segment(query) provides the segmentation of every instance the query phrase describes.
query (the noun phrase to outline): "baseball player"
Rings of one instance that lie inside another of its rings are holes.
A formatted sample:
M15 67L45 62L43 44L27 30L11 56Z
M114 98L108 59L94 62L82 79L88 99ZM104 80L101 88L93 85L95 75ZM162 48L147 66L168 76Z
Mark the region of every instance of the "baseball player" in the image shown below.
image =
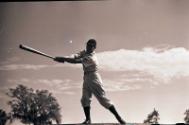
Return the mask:
M83 80L84 78L82 93L81 103L83 107L86 119L85 120L83 123L84 124L90 124L91 122L90 111L90 107L91 99L92 95L94 95L102 106L109 110L116 118L121 124L126 124L126 123L120 116L116 110L114 106L110 100L106 97L104 89L102 85L102 81L100 76L98 72L98 62L97 58L95 54L96 44L97 44L95 39L89 39L86 46L86 50L82 51L74 56L75 57L55 57L55 59L54 60L58 62L66 62L75 64L80 63L82 63L84 72L84 75Z

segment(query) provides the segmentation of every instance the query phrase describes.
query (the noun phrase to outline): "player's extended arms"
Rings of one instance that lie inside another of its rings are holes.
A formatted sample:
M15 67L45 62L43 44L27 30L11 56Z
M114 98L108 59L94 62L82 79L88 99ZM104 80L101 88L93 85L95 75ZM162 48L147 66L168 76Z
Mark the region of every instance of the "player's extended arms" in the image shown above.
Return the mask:
M65 63L63 62L74 63L82 63L82 60L81 59L77 59L68 57L55 57L54 59L55 61Z

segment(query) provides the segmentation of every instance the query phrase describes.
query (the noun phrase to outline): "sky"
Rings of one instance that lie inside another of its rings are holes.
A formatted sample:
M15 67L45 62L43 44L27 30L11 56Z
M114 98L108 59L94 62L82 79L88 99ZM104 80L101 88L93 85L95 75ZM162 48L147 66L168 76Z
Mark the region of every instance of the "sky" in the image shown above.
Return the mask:
M82 65L77 65L57 63L50 59L24 51L19 49L19 44L23 44L34 48L53 56L68 56L78 52L84 49L88 39L93 38L97 39L97 47L96 51L99 62L99 73L101 74L107 97L112 101L120 114L127 122L134 122L141 123L154 108L158 110L160 115L160 123L172 123L183 122L184 114L185 110L189 108L188 92L189 86L189 22L189 0L108 0L104 1L88 1L34 2L10 2L0 3L0 60L0 108L4 109L8 112L10 109L6 102L11 99L5 95L9 88L15 88L19 83L35 89L46 89L53 93L61 107L62 123L81 123L84 119L84 114L80 102L83 77ZM92 99L91 110L92 121L104 123L109 122L117 122L111 113L100 105L94 96ZM18 121L12 124L22 124Z

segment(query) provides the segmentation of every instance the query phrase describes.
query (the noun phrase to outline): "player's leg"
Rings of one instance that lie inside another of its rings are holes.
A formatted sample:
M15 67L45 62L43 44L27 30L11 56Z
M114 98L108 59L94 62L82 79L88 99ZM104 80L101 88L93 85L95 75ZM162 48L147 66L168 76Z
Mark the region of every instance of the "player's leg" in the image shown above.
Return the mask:
M118 113L112 102L106 97L105 92L100 79L100 76L97 75L96 79L94 79L92 84L90 84L90 88L92 92L95 96L101 105L105 107L107 109L112 113L113 113L113 114L119 122L119 123L124 124L126 123L121 117Z
M109 110L112 114L113 112L113 114L119 122L121 124L126 124L126 123L121 117L118 113L115 107L113 106L115 105L113 105L109 107Z
M85 120L82 124L90 124L91 123L90 110L90 106L92 94L87 85L84 83L82 91L82 95L81 102L85 115L86 119Z
M90 110L90 106L86 106L88 107L83 107L83 108L85 115L86 118L84 122L81 123L84 124L91 124Z
M109 99L105 96L105 92L97 91L99 92L94 92L95 97L98 99L99 103L107 109L112 113L113 113L113 114L119 122L119 123L124 124L126 123L121 117L114 106Z

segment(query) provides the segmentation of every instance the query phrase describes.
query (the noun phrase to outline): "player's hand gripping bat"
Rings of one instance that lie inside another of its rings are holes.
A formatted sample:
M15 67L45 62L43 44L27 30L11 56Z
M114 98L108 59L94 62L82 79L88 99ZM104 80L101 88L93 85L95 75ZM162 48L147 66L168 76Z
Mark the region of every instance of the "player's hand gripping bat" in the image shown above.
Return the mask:
M53 59L55 59L55 57L53 57L45 53L41 52L38 50L32 48L25 45L20 44L19 47L20 48L27 51L40 55Z

